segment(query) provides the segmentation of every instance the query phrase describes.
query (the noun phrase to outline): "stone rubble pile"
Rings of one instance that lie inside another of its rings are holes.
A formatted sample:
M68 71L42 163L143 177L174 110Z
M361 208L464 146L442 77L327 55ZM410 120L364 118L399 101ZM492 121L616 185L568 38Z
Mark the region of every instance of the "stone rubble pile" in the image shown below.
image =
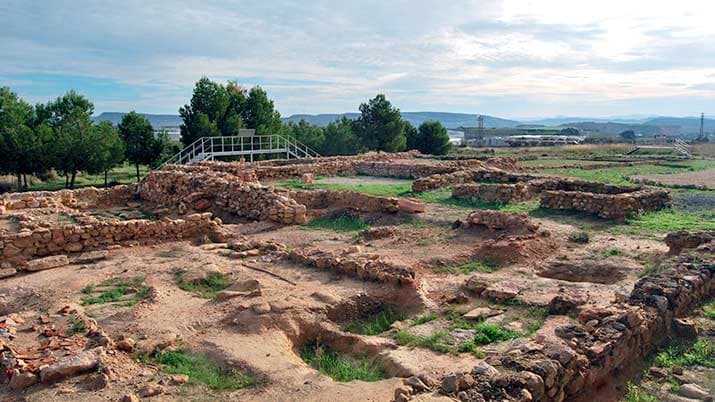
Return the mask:
M535 341L514 342L510 350L477 365L471 372L450 374L441 379L440 392L464 401L540 401L559 402L571 400L593 391L632 364L639 361L667 341L672 334L694 332L694 325L690 320L679 318L711 296L714 287L715 265L690 258L682 258L673 269L643 278L636 283L627 303L615 304L607 308L597 307L581 310L577 322L561 325L553 329L557 339L548 338ZM412 392L406 394L404 385L396 390L395 401L405 401L421 391L412 387L406 389Z

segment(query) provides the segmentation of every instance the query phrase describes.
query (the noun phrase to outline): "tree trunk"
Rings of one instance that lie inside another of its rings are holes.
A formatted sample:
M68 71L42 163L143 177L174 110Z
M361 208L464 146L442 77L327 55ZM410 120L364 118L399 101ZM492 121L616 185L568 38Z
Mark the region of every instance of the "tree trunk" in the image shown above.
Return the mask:
M108 170L105 170L104 175L105 188L109 187L108 186Z
M66 189L69 188L69 176L66 172L65 174L65 187Z
M134 165L136 166L136 170L137 182L141 181L140 180L140 177L139 164Z
M17 173L17 189L18 191L22 191L22 178L20 173Z
M74 189L75 183L76 173L78 172L74 171L73 171L71 176L70 189Z
M23 174L24 186L24 187L27 191L28 188L27 174Z

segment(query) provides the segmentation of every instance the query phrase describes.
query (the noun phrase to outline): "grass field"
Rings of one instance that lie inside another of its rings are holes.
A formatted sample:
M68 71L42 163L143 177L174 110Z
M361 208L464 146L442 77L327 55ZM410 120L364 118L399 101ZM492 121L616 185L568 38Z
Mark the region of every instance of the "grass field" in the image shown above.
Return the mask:
M28 177L28 191L38 191L59 190L65 188L65 177L55 175L46 181L42 181L35 177ZM136 182L136 171L134 166L126 164L110 171L108 175L108 182L112 183L127 184ZM104 187L104 175L91 175L80 173L76 176L75 183L75 188L88 187L92 186L99 187ZM0 176L0 184L7 186L12 191L16 191L16 178L12 176ZM143 178L149 171L148 166L140 166L140 174Z
M541 173L572 177L586 180L595 181L613 184L633 184L625 177L630 177L639 175L660 174L669 174L700 171L706 170L715 169L715 160L690 160L658 165L641 165L621 167L613 167L600 169L586 170L577 168L555 169L544 168L539 170Z

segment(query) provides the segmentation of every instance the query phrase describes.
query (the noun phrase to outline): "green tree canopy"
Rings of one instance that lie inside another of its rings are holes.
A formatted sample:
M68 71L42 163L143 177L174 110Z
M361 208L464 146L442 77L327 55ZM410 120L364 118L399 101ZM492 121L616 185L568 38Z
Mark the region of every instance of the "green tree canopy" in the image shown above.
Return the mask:
M265 135L282 133L283 125L282 125L280 113L275 109L273 101L269 99L267 94L260 86L254 86L249 92L246 101L243 116L244 122L248 128L256 129L256 135Z
M92 131L92 142L94 146L91 155L90 163L87 172L91 174L96 174L103 173L105 177L105 188L108 184L108 172L113 168L122 164L125 159L125 144L116 129L107 120L93 126Z
M153 164L162 152L161 147L163 143L154 137L153 129L150 122L143 116L133 111L124 116L118 126L119 132L126 146L126 158L135 165L136 169L137 181L140 181L139 165L144 164Z
M623 139L624 139L628 141L632 141L635 140L636 136L635 132L632 130L626 130L622 132L618 135Z
M179 113L183 120L183 123L180 128L182 141L185 145L189 145L201 137L216 136L222 135L221 127L225 127L224 120L231 101L228 93L223 85L212 81L206 77L202 77L196 84L193 93L190 104L184 106L179 109Z
M355 134L355 122L344 116L342 118L328 124L324 130L324 141L321 154L328 155L353 155L358 153L360 149L359 141Z
M322 154L324 153L325 133L323 128L309 123L302 119L298 123L290 122L286 125L287 134L289 135L298 141L306 145L317 152Z
M53 101L49 102L45 105L36 105L37 122L46 125L52 129L54 133L52 148L55 154L55 167L68 178L67 186L73 189L76 175L79 171L84 171L90 168L93 149L92 123L91 119L94 109L93 104L83 96L72 90Z
M356 133L363 147L368 150L374 150L390 152L395 152L404 150L406 145L405 124L401 117L399 109L393 107L383 94L378 94L377 96L366 103L361 104L359 108L361 114L356 123Z
M416 142L416 149L425 154L440 155L446 154L450 148L449 137L446 128L440 123L442 122L432 120L423 122L419 127Z

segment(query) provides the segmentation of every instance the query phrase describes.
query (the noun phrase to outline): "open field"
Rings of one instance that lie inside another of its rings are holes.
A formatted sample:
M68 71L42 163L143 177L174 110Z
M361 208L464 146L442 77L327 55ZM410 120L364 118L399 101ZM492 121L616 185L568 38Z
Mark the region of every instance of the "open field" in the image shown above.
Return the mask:
M5 214L0 215L0 320L6 387L0 388L0 399L21 397L28 401L113 400L136 397L160 400L334 401L516 400L621 401L675 398L685 389L712 393L712 337L713 241L715 237L715 191L636 186L625 177L656 174L668 176L711 172L715 163L708 159L589 169L551 168L568 164L604 163L555 153L507 171L498 166L514 166L511 160L457 161L416 158L411 154L375 154L301 162L250 164L211 162L150 172L140 187L118 185L109 189L4 195ZM703 233L669 235L680 230Z
M51 191L65 188L65 177L53 174L51 178L43 181L35 177L28 177L28 187L27 191ZM126 164L122 166L112 169L108 174L108 183L112 184L127 184L136 182L136 171L134 166ZM90 187L88 186L104 187L104 175L91 175L79 173L76 178L75 183L75 188ZM16 178L12 176L0 176L0 186L4 187L12 191L16 191ZM140 166L140 174L142 177L146 175L150 169L146 166Z

